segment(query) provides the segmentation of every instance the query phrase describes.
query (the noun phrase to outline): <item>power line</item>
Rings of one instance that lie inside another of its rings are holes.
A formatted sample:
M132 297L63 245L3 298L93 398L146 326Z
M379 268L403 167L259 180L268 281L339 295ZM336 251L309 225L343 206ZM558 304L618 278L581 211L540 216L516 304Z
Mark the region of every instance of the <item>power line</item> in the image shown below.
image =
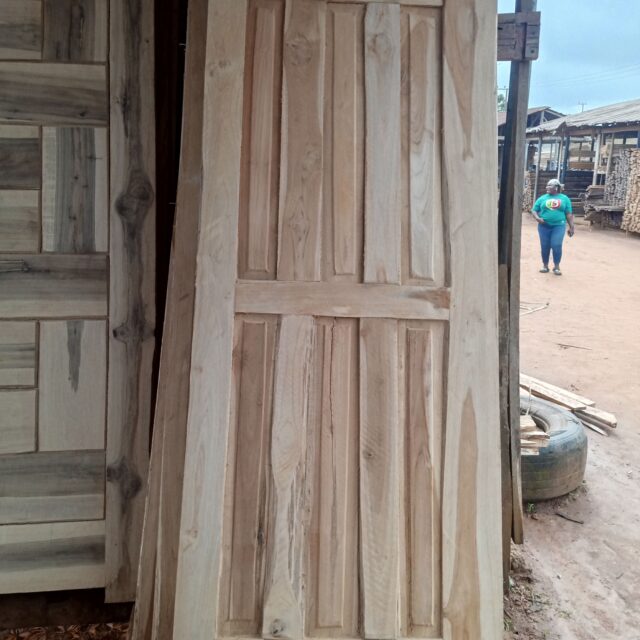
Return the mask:
M545 87L559 85L566 85L578 83L583 83L587 84L603 80L614 79L630 76L640 73L640 64L610 70L576 76L539 83L537 82L532 83L532 86L541 87Z

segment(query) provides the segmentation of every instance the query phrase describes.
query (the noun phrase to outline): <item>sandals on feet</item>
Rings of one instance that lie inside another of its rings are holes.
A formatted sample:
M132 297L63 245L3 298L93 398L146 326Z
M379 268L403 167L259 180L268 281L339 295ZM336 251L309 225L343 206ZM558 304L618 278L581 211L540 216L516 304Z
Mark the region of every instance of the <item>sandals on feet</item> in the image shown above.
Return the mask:
M556 276L561 276L562 274L561 270L559 268L555 268L554 267L553 272Z
M542 267L544 268L540 269L540 273L549 273L549 268L547 267Z

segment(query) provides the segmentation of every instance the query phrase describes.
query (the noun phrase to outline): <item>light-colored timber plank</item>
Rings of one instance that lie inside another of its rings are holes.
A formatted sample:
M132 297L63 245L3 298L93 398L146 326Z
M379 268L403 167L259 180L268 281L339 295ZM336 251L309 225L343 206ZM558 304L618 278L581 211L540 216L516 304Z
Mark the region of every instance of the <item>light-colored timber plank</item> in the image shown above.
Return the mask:
M104 66L96 65L14 62L0 62L0 85L4 88L0 94L0 121L9 121L25 123L51 124L106 125L108 120L107 110L106 71Z
M443 162L448 238L450 249L451 314L449 340L443 494L443 635L446 640L465 638L499 638L503 635L502 604L500 432L498 383L496 188L497 182L495 97L496 39L496 3L477 0L458 0L445 3L443 21ZM469 262L469 252L479 245L484 248Z
M364 7L353 5L330 5L327 10L325 77L325 126L324 130L325 150L323 221L323 282L338 279L362 281L362 270L364 195L363 185L364 177L364 53L362 45Z
M36 390L0 390L0 454L34 452L36 445ZM0 345L0 355L2 347Z
M101 129L72 127L58 128L44 127L43 132L43 145L42 242L43 250L64 253L81 253L104 252L108 250L108 163L107 130Z
M110 245L109 348L107 456L106 554L107 602L134 600L145 501L144 481L148 468L152 381L152 363L155 346L155 130L154 77L154 4L139 0L111 0L110 5L110 155L113 160L110 164Z
M108 0L43 0L44 8L43 59L47 61L105 62L107 54L108 20Z
M547 389L552 392L561 396L565 396L579 404L583 405L586 407L591 407L595 405L595 401L589 399L568 390L525 374L520 373L520 386L526 389L531 384L541 388Z
M230 436L228 458L229 462L227 479L221 593L221 636L259 635L262 623L260 614L264 588L265 544L269 527L268 517L269 509L270 477L268 471L269 447L271 435L271 403L273 388L273 369L278 318L274 316L237 316L236 323L233 368L232 430Z
M345 282L315 283L297 282L257 282L239 282L236 287L236 311L244 313L279 313L293 315L319 315L341 317L366 317L447 320L449 316L449 290L416 286L402 286L378 284L360 284Z
M160 362L148 491L142 540L135 608L132 619L131 640L141 640L171 638L173 627L182 498L182 480L184 471L195 288L196 252L202 195L202 135L204 75L208 0L191 0L189 4L181 152L176 211Z
M27 318L40 317L44 318L67 317L104 317L107 312L107 264L105 255L79 255L75 256L59 255L42 255L2 254L0 258L0 316L7 318Z
M40 223L39 214L39 191L21 191L0 191L0 252L37 252L39 248Z
M4 594L104 587L104 521L63 523L14 525L0 527L0 593Z
M617 428L617 419L615 415L611 413L598 409L595 407L585 407L587 408L575 410L574 413L583 420L588 420L595 423L597 426L601 424L610 428Z
M368 4L372 3L381 4L393 4L402 6L429 7L440 7L444 5L444 0L329 0L333 4ZM326 0L314 0L321 2Z
M272 430L270 459L274 492L274 523L265 593L262 629L262 638L284 638L293 640L304 637L301 581L294 568L303 565L305 473L306 428L312 351L314 338L314 320L307 316L283 316L276 353Z
M104 451L74 451L66 452L28 453L17 455L0 456L0 524L102 519L104 515L104 482L105 476Z
M10 139L14 138L25 139L38 139L40 136L40 131L39 127L35 126L12 124L0 124L0 139Z
M66 321L42 322L40 326L39 399L39 451L54 451L102 449L105 445L106 399L106 383L107 367L106 350L107 334L105 321L74 320Z
M320 277L323 152L323 105L326 4L308 0L286 0L283 60L282 136L280 166L280 198L278 263L277 274L279 280L295 280L318 281Z
M566 408L571 410L586 409L587 405L583 402L563 393L563 390L556 387L540 384L530 379L520 379L520 386L525 392L552 402Z
M359 624L358 555L358 477L359 455L358 322L354 319L322 318L318 320L312 375L308 427L307 465L308 475L313 474L313 501L310 531L308 536L309 554L309 573L307 578L306 609L308 635L312 637L357 637Z
M12 59L17 60L40 59L42 46L42 12L40 0L4 0L0 6L0 59Z
M362 595L364 637L382 639L398 638L400 629L398 613L399 573L399 439L399 416L398 323L391 319L367 319L360 320L360 504Z
M441 10L408 8L403 13L402 18L406 36L403 40L403 76L408 84L406 98L408 102L406 109L408 144L407 152L408 206L408 219L403 235L403 282L431 281L440 284L444 283L444 256L443 207L441 187Z
M237 239L240 179L239 175L243 104L243 81L245 56L246 0L216 0L210 4L207 28L207 47L204 104L214 106L205 109L203 129L203 194L197 255L196 288L188 422L174 627L174 637L187 637L193 640L209 640L217 626L219 610L219 581L223 522L225 469L230 418L232 349L234 318L234 290L237 273Z
M239 277L249 279L275 279L278 241L279 167L281 135L282 61L284 2L280 0L258 0L251 3L247 27L248 57L246 63L244 120L243 129L246 133L242 152L241 201L239 239Z
M11 322L1 321L0 326L0 387L35 387L36 355L37 339L35 322Z
M29 135L22 137L11 135L7 137L0 137L0 189L39 189L41 184L41 161L40 142L36 133L36 137Z
M366 141L364 282L400 283L401 259L400 173L401 153L400 122L401 118L400 5L376 4L367 4L365 19L365 80L366 102Z

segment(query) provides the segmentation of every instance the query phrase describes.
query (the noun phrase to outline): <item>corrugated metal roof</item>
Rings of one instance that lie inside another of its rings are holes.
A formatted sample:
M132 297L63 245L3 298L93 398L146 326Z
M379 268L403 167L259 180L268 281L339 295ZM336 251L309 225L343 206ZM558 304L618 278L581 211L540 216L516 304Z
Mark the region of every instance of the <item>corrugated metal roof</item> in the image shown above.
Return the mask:
M567 116L547 122L539 126L527 129L527 134L548 133L554 134L558 132L576 130L586 128L622 126L640 124L640 99L636 99L585 111L581 113Z
M528 116L543 111L549 110L555 113L560 113L555 111L548 106L542 107L534 107L528 109ZM506 122L507 114L506 110L497 112L498 120L498 126L503 126Z

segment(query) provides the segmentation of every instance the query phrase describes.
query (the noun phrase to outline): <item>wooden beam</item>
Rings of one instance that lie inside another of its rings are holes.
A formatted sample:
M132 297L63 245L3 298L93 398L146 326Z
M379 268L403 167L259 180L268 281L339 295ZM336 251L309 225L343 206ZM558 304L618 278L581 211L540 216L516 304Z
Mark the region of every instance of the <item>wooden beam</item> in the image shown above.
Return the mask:
M540 12L524 11L521 12L498 14L498 51L497 60L502 61L529 61L537 59L539 54L540 18Z

